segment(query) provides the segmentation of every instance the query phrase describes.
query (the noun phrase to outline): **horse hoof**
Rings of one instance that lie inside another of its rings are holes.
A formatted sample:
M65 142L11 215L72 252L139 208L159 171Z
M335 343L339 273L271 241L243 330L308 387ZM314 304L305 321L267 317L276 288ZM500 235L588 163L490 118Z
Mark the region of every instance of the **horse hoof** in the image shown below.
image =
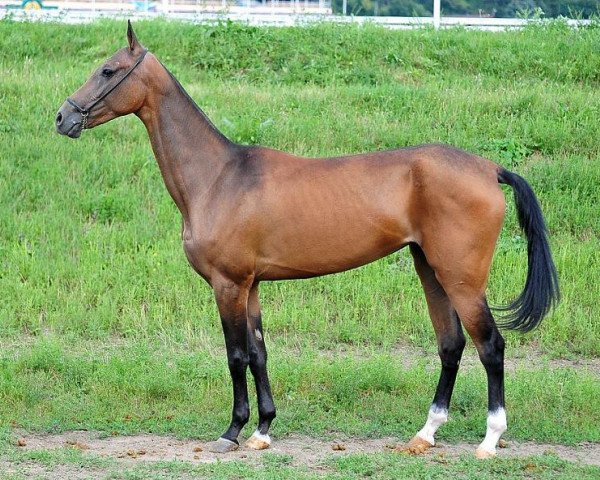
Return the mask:
M271 441L271 437L267 434L261 434L257 429L253 434L245 443L246 447L256 450L261 450L269 448Z
M491 458L496 456L496 452L494 451L489 451L480 447L476 449L475 455L477 459L484 459Z
M433 447L433 444L426 440L418 436L414 436L406 445L401 446L397 446L395 450L402 453L406 453L410 455L419 455L425 453L429 448Z
M218 440L210 442L206 444L206 450L213 453L226 453L234 451L239 448L239 444L235 442L221 437Z

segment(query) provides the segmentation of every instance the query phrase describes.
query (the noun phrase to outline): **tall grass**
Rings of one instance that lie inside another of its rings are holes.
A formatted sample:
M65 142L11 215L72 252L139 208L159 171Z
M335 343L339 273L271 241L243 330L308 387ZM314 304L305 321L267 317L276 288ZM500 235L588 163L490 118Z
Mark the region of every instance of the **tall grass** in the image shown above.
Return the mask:
M165 189L141 123L129 116L86 133L76 142L54 134L53 119L59 106L87 77L91 70L126 41L122 22L105 21L86 26L0 22L0 336L5 352L1 360L0 418L36 428L116 425L109 421L115 409L144 411L135 427L194 433L163 419L152 424L153 412L176 412L175 422L194 422L210 434L224 425L228 400L220 326L211 291L189 267L181 250L179 216ZM507 334L510 353L526 347L554 356L600 356L600 309L598 301L600 226L598 219L600 164L599 28L570 29L560 22L502 33L449 30L390 31L369 25L363 27L324 25L299 28L261 29L229 23L207 26L153 20L136 25L137 36L171 69L220 129L238 143L258 143L304 155L322 156L398 147L435 141L448 143L491 158L528 178L539 197L546 216L563 291L562 305L531 335ZM332 410L351 433L414 429L421 420L403 425L396 411L426 410L436 377L419 368L405 372L384 354L388 348L404 341L431 351L429 361L436 363L433 334L420 286L406 251L357 270L313 280L265 284L261 287L264 318L274 356L275 391L285 404L284 429L326 429L320 423ZM597 432L580 423L597 415L593 400L599 389L593 374L564 372L565 397L557 410L564 422L559 430L540 420L540 427L516 426L519 438L597 439ZM507 190L507 220L497 247L488 293L492 303L503 303L521 291L525 279L526 245L517 226L511 191ZM531 371L517 377L510 385L521 413L555 402L560 392L544 391L555 373ZM314 352L347 343L373 357L372 361L349 360L323 366ZM482 377L469 372L465 386L459 388L469 414L485 401ZM221 417L207 420L185 402L212 404ZM198 350L188 356L168 351L167 344L190 344ZM88 345L91 356L63 351L63 343ZM584 384L590 405L568 404ZM466 417L452 435L470 435L471 420ZM364 406L374 417L352 423L351 417ZM113 342L125 348L109 359L103 347ZM313 423L305 423L317 400L323 409ZM57 336L64 339L41 347L37 340ZM149 358L145 346L158 346L157 358ZM298 359L287 348L315 354ZM477 397L470 397L468 384L476 385ZM173 361L182 372L171 378ZM328 391L320 401L313 396Z

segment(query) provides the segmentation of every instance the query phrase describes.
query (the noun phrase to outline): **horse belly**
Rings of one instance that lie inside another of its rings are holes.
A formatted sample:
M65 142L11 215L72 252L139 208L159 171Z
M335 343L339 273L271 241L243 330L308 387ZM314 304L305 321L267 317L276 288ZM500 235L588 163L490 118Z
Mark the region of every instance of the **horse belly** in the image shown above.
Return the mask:
M270 280L281 279L306 278L340 272L361 266L383 257L401 248L412 240L407 229L394 218L381 219L364 218L360 220L356 217L351 220L347 219L317 224L297 225L289 232L274 232L273 237L264 250L257 264L257 274L260 279Z

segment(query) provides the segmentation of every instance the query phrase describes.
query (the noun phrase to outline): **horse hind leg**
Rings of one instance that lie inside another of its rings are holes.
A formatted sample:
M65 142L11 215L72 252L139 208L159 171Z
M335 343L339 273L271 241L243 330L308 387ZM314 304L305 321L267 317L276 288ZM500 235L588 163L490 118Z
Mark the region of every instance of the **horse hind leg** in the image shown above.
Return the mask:
M410 244L410 250L414 260L415 268L420 278L426 297L429 312L437 339L439 356L441 361L441 371L434 398L431 405L426 423L406 446L399 447L398 450L414 454L418 454L435 445L434 436L438 428L447 421L450 401L465 344L465 338L457 315L445 291L438 281L421 248L415 244Z
M498 329L491 313L484 293L487 282L487 268L484 263L475 257L463 256L460 265L443 270L444 274L438 275L440 283L444 288L465 329L473 341L479 355L480 360L486 370L488 387L488 408L486 437L476 450L476 456L481 459L496 455L496 446L501 436L507 429L504 392L504 356L505 342Z
M486 435L476 451L477 458L487 458L496 455L496 448L501 436L507 430L507 424L505 408L504 383L504 356L505 342L496 325L491 313L485 297L475 301L471 301L457 307L464 312L461 318L466 329L475 344L481 362L486 370L488 387L488 411Z

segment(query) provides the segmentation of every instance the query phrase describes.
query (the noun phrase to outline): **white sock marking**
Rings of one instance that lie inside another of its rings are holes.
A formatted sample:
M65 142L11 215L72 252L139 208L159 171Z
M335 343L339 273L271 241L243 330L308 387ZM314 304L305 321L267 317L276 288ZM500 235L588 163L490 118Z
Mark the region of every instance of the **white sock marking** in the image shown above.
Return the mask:
M429 411L427 420L424 426L417 434L417 436L425 440L431 444L431 445L435 445L434 436L438 428L442 425L447 422L448 418L448 413L447 409L439 408L433 404Z
M500 408L494 412L488 412L486 436L478 448L490 453L495 454L496 450L496 446L501 436L507 430L507 423L505 409Z
M269 435L267 434L263 434L257 429L251 436L268 444L269 446L271 443L271 439Z

